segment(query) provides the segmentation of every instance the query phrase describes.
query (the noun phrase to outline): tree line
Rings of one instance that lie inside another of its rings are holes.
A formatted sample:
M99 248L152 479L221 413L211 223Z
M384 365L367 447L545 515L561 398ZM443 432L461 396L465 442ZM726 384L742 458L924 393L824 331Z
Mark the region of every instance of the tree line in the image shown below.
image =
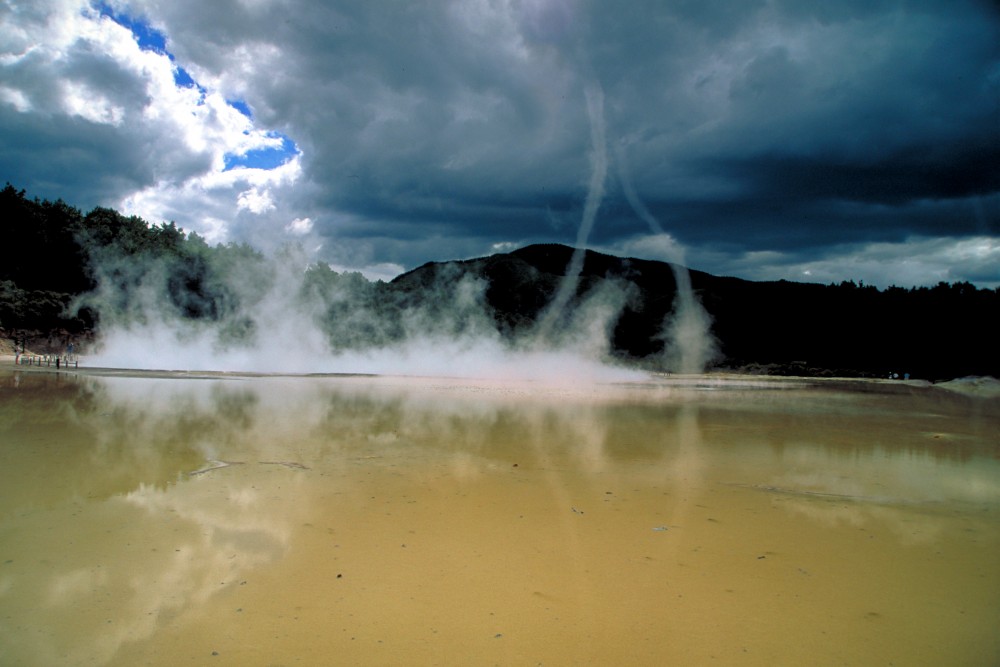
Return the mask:
M390 344L405 335L404 313L412 299L380 281L373 283L357 272L336 272L323 262L301 264L305 259L290 246L271 260L250 245L231 243L211 245L197 233L185 231L173 222L152 224L137 216L126 216L111 208L97 207L86 213L64 202L33 199L8 183L0 193L0 232L5 240L0 246L0 337L34 345L36 351L59 352L69 340L90 341L111 326L137 324L156 316L168 322L202 323L218 331L220 345L252 345L255 338L268 335L256 314L275 305L267 302L277 289L290 288L282 297L288 313L305 311L329 337L332 349ZM295 275L294 285L280 285L282 264Z
M129 287L136 287L146 273L155 270L165 271L172 286L170 293L176 305L190 317L211 316L221 295L211 294L212 267L222 255L236 255L242 258L262 260L261 254L246 245L210 246L197 233L186 233L174 223L151 224L137 216L126 216L113 209L98 206L86 214L61 200L54 201L31 199L8 183L0 193L0 223L4 240L0 247L0 327L10 336L17 330L35 335L59 330L65 335L82 335L98 327L103 313L82 297L111 284L118 288L118 298L128 300Z

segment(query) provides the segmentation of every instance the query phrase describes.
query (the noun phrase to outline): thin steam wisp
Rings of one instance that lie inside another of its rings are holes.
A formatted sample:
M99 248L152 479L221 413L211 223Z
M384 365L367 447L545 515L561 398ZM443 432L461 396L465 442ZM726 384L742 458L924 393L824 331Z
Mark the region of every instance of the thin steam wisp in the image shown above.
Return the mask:
M664 358L668 370L686 374L701 373L719 354L717 342L710 330L711 318L693 291L689 272L686 267L683 249L677 243L670 243L671 256L667 258L675 280L677 290L673 309L664 320L661 335L665 343ZM654 234L669 236L635 192L628 169L623 147L620 145L615 149L620 180L627 200L638 216L645 221Z

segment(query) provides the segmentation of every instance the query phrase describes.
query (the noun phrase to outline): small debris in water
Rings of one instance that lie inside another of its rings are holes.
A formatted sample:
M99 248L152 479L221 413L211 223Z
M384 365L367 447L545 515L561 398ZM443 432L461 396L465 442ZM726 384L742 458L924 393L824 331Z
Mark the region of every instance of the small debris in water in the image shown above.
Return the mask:
M235 461L213 460L209 459L208 462L210 465L188 473L191 476L199 475L205 473L215 470L232 466L245 464L241 461Z
M668 531L669 528L666 526L657 526L652 529L653 531L662 532Z
M571 509L574 513L581 514L581 515L585 513L583 511L578 509L575 507L571 507Z
M310 468L300 463L292 461L260 461L259 463L262 465L278 465L294 469L309 470Z

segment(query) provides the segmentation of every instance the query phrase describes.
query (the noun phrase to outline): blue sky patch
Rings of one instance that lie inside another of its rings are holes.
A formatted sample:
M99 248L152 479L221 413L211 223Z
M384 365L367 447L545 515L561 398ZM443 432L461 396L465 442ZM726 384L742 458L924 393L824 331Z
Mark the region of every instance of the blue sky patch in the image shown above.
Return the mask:
M227 100L228 104L237 110L249 119L253 120L253 115L251 110L249 106L245 101L241 100Z
M94 6L102 16L106 16L122 26L130 30L137 41L141 49L151 51L168 56L173 61L173 55L166 50L166 36L144 21L137 19L125 14L117 13L104 2L99 2Z
M175 84L180 87L193 87L198 89L203 94L207 92L195 81L185 69L176 65L173 68L173 75Z
M239 167L263 169L268 170L276 168L284 164L299 153L297 146L290 138L279 133L270 133L271 137L280 137L282 144L277 148L264 148L251 150L242 155L226 155L224 159L225 164L224 171L228 171Z

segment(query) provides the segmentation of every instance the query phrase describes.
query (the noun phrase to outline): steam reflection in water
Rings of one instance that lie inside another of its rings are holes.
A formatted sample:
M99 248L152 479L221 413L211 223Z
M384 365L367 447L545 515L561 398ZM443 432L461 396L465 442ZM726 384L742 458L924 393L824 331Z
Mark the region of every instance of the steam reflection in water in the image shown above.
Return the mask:
M211 664L368 663L656 664L671 659L697 665L714 657L732 664L809 663L988 664L1000 658L1000 564L1000 471L997 404L904 385L811 386L804 383L720 384L663 382L573 388L463 381L345 378L87 376L7 371L0 378L0 664L172 664L213 660Z

